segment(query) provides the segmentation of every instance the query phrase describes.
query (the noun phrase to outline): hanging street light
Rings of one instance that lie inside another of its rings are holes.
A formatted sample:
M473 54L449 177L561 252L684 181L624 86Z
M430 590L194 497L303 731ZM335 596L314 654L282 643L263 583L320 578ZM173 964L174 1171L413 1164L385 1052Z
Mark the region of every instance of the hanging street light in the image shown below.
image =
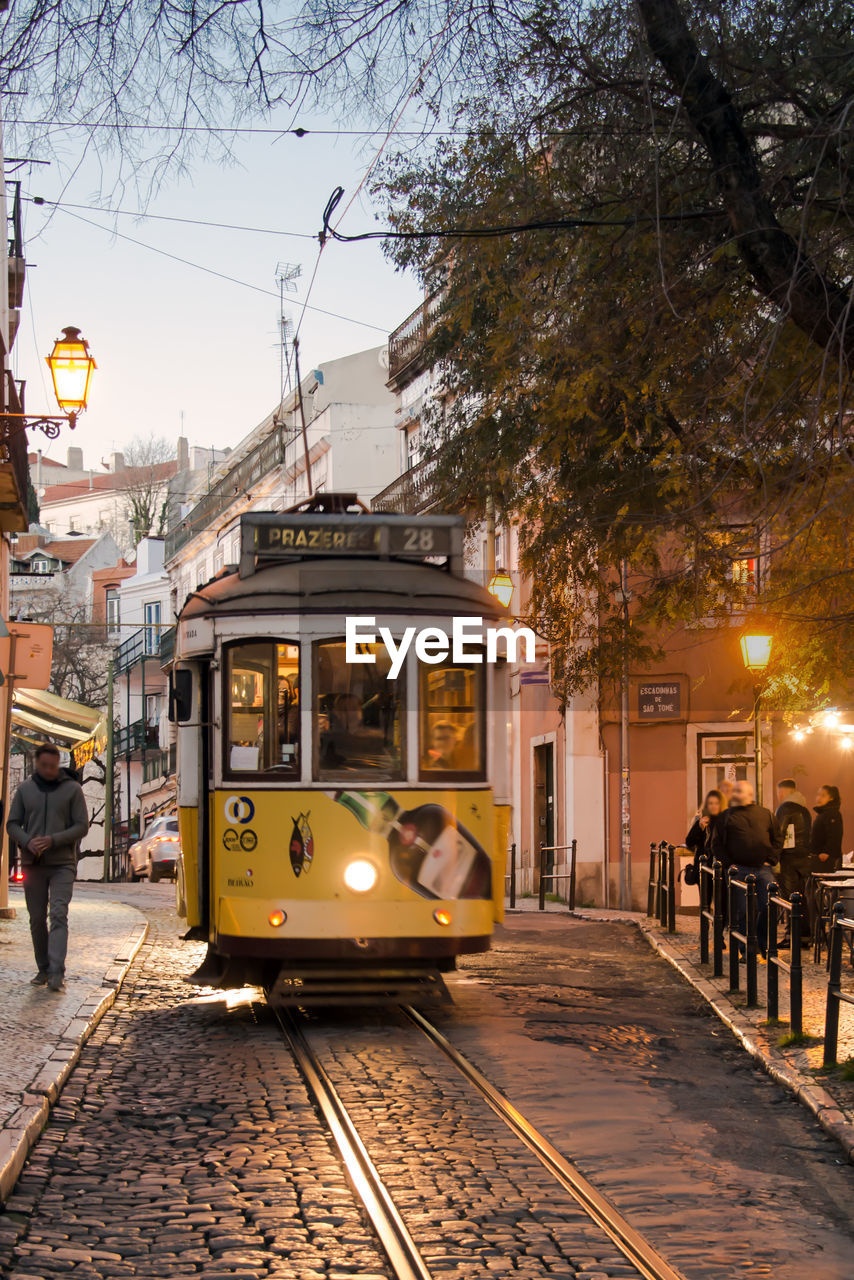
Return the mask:
M95 360L90 354L88 345L78 329L72 326L64 328L62 336L55 341L53 349L46 361L50 369L56 398L61 411L67 415L71 428L75 427L77 415L86 409L92 373L96 367Z
M34 415L0 409L0 417L3 421L3 438L7 439L28 427L36 427L51 439L58 437L63 424L75 428L78 415L87 408L92 373L97 366L86 341L76 327L69 326L64 329L62 336L55 341L51 354L45 358L51 372L55 394L61 415L39 414ZM13 405L18 397L14 395L12 399Z
M502 569L497 569L490 578L486 589L505 607L509 607L512 601L514 589L512 579L509 573Z
M760 714L761 690L761 677L769 664L773 639L770 635L756 634L745 634L739 639L745 668L754 678L754 701L753 716L754 738L755 788L756 802L761 805L763 788L762 775L763 768L761 723Z

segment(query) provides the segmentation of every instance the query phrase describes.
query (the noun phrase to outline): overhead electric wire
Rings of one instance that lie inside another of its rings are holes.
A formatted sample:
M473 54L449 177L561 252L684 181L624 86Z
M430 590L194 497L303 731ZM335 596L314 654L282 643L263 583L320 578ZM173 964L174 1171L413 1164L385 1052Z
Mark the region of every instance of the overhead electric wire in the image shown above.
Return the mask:
M26 196L22 198L40 207L45 206L66 210L82 210L114 216L128 216L142 220L146 219L248 233L294 238L316 241L316 235L307 233L195 219L177 216L151 213L140 210L130 210L52 200L38 196Z
M419 231L406 231L391 229L345 235L329 225L331 218L344 193L344 187L338 186L333 190L322 216L322 226L318 239L322 245L330 238L342 243L392 239L418 240L442 238L489 238L529 231L593 228L624 228L646 223L681 222L726 217L725 211L718 209L690 210L683 213L666 215L635 215L621 219L599 219L578 217L535 220L526 222L482 227L458 227Z
M274 291L258 286L182 257L95 222L58 204L58 210L66 215L107 234L123 240L167 258L247 289L278 299L279 295ZM308 304L307 299L303 304L303 310L308 309L329 317L372 329L386 335L390 332L388 328Z

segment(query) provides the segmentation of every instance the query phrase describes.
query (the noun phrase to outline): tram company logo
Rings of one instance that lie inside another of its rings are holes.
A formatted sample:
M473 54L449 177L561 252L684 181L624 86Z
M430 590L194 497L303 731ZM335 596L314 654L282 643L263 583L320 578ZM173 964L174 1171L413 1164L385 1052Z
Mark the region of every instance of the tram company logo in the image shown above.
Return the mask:
M225 818L228 823L245 825L251 822L255 812L255 806L251 799L245 795L239 796L228 796L225 802Z
M314 843L312 831L308 820L310 812L306 813L300 812L297 817L292 818L293 824L289 848L290 859L292 868L296 877L310 869L314 854Z

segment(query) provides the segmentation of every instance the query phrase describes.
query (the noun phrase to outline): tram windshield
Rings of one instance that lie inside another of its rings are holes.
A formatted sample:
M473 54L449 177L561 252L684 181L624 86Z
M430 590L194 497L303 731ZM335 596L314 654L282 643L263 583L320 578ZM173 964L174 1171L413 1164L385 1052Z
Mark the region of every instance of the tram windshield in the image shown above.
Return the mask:
M227 727L225 764L227 772L243 774L273 771L285 776L299 774L299 647L294 644L271 641L251 641L232 645L227 649L226 684Z
M485 680L483 666L448 664L437 666L422 665L420 669L420 715L419 736L420 774L425 779L445 775L483 777L485 770Z
M403 777L403 718L402 713L403 681L386 679L391 662L385 646L376 644L363 646L376 656L374 664L353 664L346 661L344 641L318 641L315 650L315 711L316 777L323 778L370 775L390 778Z

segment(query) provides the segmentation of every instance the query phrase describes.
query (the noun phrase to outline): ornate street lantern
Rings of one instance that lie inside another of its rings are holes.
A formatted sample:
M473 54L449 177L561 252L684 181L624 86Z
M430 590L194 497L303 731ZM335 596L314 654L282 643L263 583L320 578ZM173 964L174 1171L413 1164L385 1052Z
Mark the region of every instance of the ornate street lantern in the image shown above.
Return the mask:
M490 578L487 589L503 606L509 607L512 600L514 588L510 574L504 570L498 569Z
M752 674L760 674L765 671L769 663L772 644L772 637L768 635L743 635L740 640L743 659L746 669Z
M46 359L51 372L56 399L62 412L67 414L72 428L76 425L77 415L86 409L92 373L96 366L95 360L91 355L86 341L76 327L65 327L62 336L56 340L52 352Z

